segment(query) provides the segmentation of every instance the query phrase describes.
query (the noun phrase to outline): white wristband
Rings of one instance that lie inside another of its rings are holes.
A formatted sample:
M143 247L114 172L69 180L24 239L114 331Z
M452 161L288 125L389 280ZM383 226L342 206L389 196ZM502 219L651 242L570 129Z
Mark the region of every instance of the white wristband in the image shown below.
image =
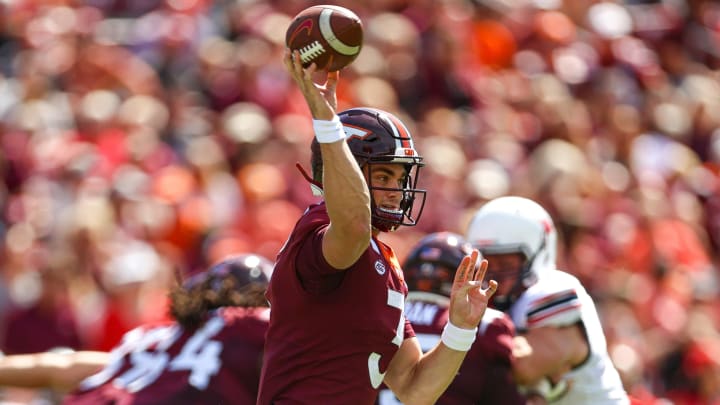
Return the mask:
M468 351L476 339L478 328L476 327L472 329L465 329L454 326L448 319L448 321L444 328L441 336L441 340L448 348L459 351Z
M338 116L336 115L330 120L321 120L313 119L313 125L315 136L319 143L333 143L345 139L345 133L341 122Z

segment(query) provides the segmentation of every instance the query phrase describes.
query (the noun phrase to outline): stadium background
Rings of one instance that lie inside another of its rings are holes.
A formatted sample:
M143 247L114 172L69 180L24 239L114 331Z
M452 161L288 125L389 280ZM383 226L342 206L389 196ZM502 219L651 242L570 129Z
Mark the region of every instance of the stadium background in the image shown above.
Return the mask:
M720 223L720 4L706 0L629 1L551 0L374 0L365 2L335 1L355 11L365 23L365 45L358 59L341 73L339 108L362 105L393 111L408 124L427 163L419 183L431 192L419 226L386 235L402 260L412 244L428 232L445 230L463 233L471 212L490 198L511 193L536 199L552 212L561 235L560 267L578 276L596 300L606 331L610 353L629 391L638 398L669 397L678 403L717 403L720 393L720 308L718 301ZM294 166L297 161L308 167L312 128L304 102L282 67L285 29L294 14L317 1L201 0L4 0L0 2L0 231L0 348L7 353L39 351L58 346L108 350L128 328L165 315L166 289L178 279L233 251L257 252L272 259L304 208L316 199Z

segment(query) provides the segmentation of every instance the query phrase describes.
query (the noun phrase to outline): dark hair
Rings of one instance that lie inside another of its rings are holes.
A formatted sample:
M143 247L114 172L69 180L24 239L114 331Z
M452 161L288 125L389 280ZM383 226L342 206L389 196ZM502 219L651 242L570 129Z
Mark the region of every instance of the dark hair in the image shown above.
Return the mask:
M228 258L216 264L206 271L195 275L189 278L180 286L175 287L170 293L170 315L185 328L195 328L203 323L209 311L222 307L268 307L269 305L265 296L272 268L272 263L260 256L252 254L244 254Z
M209 279L189 289L179 286L175 287L170 293L170 314L184 328L196 328L203 323L209 311L222 307L269 307L268 303L265 297L266 285L254 283L238 288L234 277L230 275L219 281L219 288L213 285L216 281Z

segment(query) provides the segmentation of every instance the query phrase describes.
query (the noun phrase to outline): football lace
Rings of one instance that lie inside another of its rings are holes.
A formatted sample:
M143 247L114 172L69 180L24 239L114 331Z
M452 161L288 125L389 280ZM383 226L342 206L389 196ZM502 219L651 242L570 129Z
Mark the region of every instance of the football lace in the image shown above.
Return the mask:
M302 62L307 62L317 57L325 52L325 49L319 41L314 41L314 42L304 47L299 50Z

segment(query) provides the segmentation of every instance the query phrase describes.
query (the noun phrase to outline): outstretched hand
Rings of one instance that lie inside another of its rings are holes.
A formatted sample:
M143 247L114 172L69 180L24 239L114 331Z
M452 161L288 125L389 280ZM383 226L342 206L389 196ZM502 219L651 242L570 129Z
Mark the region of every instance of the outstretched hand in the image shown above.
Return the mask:
M479 253L476 249L471 254L464 257L457 270L453 284L450 300L450 322L459 328L470 329L475 328L479 323L488 305L489 301L497 289L498 283L494 280L490 280L487 288L483 289L482 286L488 264L487 260L483 259L478 267Z
M284 61L286 68L298 86L305 98L312 115L314 119L329 120L336 114L337 104L336 90L339 77L339 71L330 72L326 72L326 82L323 84L316 83L313 79L314 75L317 71L317 67L314 62L306 69L303 68L299 52L285 49Z

